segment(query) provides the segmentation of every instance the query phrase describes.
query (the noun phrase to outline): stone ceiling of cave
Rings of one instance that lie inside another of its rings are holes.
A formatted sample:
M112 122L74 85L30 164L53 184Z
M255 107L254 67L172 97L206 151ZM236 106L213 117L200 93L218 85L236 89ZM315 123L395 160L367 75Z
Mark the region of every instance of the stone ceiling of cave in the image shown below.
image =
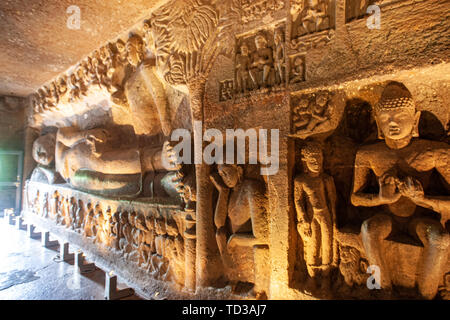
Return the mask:
M0 95L7 95L26 96L32 93L42 85L64 71L107 41L115 38L149 15L151 10L165 1L159 0L0 0ZM66 11L73 4L80 8L81 25L79 30L72 30L67 27L67 21L71 15Z

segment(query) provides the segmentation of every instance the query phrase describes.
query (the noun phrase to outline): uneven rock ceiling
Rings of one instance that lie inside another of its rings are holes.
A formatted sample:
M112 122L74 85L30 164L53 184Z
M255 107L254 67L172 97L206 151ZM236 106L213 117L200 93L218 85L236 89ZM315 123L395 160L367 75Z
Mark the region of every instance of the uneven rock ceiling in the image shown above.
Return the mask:
M0 0L0 95L26 96L32 93L42 85L64 71L107 41L116 37L149 15L151 10L165 1L156 0L23 0ZM66 10L72 5L79 6L81 13L81 28L77 30L72 30L67 27L67 21L71 15Z

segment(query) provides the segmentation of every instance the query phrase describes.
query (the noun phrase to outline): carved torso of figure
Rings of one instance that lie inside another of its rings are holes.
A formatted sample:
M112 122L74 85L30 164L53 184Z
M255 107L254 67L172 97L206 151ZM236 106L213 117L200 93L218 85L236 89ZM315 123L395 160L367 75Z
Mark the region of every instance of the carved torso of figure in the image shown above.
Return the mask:
M230 220L231 224L232 233L239 232L241 228L250 220L251 216L251 211L253 208L253 203L259 203L263 198L264 200L264 195L262 191L263 187L258 181L254 180L246 179L240 184L235 187L231 192L229 200L228 211L228 216Z
M426 190L430 182L430 178L433 169L437 169L448 183L450 183L450 149L447 143L418 139L413 141L407 146L401 149L391 149L383 142L378 143L361 148L356 157L356 166L364 168L364 176L358 176L354 179L365 179L370 168L378 179L386 175L391 176L396 179L402 179L410 176L419 180L425 190ZM416 204L402 195L397 202L388 205L389 211L397 216L404 217L409 217L415 212Z
M257 51L252 54L252 67L259 70L263 70L265 66L271 67L273 60L273 53L271 49L267 47L264 48L262 48L255 50Z
M325 211L329 211L328 206L327 207L328 202L326 198L325 185L326 181L329 181L331 177L323 173L322 175L315 177L303 175L296 177L295 182L296 184L300 184L305 195L308 209L311 209L313 213L317 213Z
M126 223L122 225L121 233L122 237L126 240L126 244L130 245L133 243L132 228L130 224L128 223Z
M83 204L81 200L79 200L78 205L78 207L76 213L76 217L75 219L76 223L75 223L77 228L80 228L83 222L84 218L84 211Z
M240 54L236 56L236 70L238 75L242 76L247 74L250 66L250 57L247 55Z

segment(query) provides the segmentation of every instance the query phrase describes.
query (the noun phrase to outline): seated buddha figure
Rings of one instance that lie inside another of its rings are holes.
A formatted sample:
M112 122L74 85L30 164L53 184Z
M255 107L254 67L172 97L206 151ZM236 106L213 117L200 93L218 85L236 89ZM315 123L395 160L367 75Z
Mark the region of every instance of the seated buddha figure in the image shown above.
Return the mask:
M418 128L420 113L416 108L411 93L403 84L396 82L389 82L384 90L379 103L375 105L374 114L377 123L379 135L384 141L364 146L356 154L351 202L356 206L375 207L379 208L379 212L363 222L361 229L362 243L370 264L380 267L380 288L390 291L393 282L391 270L393 263L386 259L382 244L388 236L408 235L424 245L420 259L417 263L418 270L416 280L420 294L425 298L431 299L436 295L443 272L448 260L449 235L444 226L450 211L450 199L448 192L450 181L450 149L448 143L419 139ZM431 184L434 178L437 173L445 188L433 188ZM379 191L367 191L371 177L375 177Z

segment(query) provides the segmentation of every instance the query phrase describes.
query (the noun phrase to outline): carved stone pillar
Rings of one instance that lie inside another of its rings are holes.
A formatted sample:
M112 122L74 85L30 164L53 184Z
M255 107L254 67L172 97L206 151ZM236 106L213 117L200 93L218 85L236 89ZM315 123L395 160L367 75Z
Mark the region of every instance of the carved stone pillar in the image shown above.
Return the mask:
M221 262L215 239L215 232L213 222L213 210L212 205L213 187L209 178L210 172L210 168L208 164L203 163L203 141L201 150L194 150L195 153L194 158L201 157L201 164L195 164L196 172L197 198L196 207L196 221L197 219L196 232L197 237L196 246L196 283L197 287L206 287L212 285L220 276ZM203 77L199 77L192 79L188 83L192 121L203 121L203 102L205 90L206 79ZM194 133L194 141L202 141L204 128L197 128L193 123Z
M184 233L185 243L185 288L189 290L195 290L196 286L196 221L192 219L191 215L187 215L185 222L186 224L186 229Z

